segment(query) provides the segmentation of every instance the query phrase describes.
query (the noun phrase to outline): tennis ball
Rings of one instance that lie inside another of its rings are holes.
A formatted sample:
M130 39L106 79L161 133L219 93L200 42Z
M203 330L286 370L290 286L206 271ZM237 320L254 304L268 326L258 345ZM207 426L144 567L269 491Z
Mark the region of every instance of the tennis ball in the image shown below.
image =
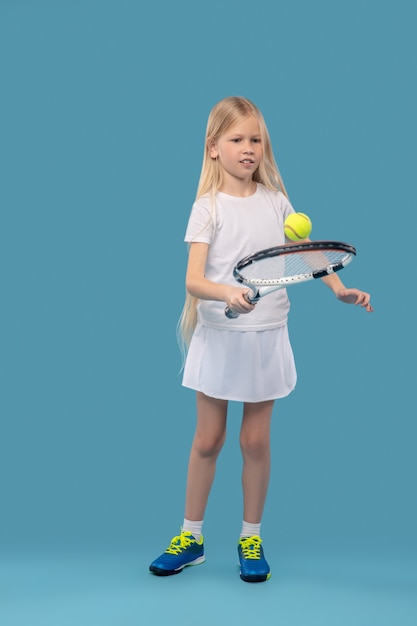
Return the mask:
M292 213L286 218L284 225L284 231L287 238L293 241L303 240L309 236L311 232L312 228L312 223L310 219L306 214L302 213Z

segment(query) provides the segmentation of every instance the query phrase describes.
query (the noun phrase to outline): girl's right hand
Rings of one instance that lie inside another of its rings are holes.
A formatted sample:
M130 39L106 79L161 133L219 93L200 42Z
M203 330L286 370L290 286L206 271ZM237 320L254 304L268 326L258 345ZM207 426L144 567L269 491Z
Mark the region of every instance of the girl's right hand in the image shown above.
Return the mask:
M226 295L226 304L229 309L235 313L239 314L244 314L249 313L254 310L256 304L251 303L247 301L245 295L251 293L251 290L246 288L234 287L230 287Z

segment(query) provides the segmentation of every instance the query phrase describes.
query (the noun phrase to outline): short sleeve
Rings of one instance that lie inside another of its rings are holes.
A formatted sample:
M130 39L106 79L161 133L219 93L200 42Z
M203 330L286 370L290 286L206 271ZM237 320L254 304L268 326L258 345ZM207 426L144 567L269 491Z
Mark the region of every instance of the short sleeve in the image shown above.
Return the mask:
M213 215L211 209L205 202L197 201L193 205L189 219L184 240L189 243L194 242L211 243L213 238L214 230L214 213Z

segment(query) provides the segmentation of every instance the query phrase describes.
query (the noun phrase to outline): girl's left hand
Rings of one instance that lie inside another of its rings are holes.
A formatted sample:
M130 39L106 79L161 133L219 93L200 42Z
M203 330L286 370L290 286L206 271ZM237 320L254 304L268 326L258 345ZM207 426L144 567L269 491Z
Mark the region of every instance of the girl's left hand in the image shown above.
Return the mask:
M370 303L370 294L367 293L355 288L344 288L339 291L336 296L339 300L345 303L359 305L363 308L368 312L373 312L374 309Z

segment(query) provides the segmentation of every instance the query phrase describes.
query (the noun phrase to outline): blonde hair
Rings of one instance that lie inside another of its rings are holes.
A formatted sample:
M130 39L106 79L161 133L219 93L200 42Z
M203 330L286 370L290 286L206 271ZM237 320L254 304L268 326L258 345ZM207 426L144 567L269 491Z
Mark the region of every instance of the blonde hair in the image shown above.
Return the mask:
M255 104L246 98L235 96L231 96L219 101L212 109L209 115L206 129L204 153L202 167L196 195L196 200L207 194L211 194L213 210L212 219L215 219L215 194L221 188L223 181L223 171L217 159L213 159L210 155L210 148L227 130L243 118L253 116L258 121L263 149L263 157L258 169L254 172L253 180L272 190L279 190L288 197L284 184L274 157L269 133L262 114ZM181 351L184 359L197 322L197 307L198 299L187 292L183 309L177 327L177 336Z

